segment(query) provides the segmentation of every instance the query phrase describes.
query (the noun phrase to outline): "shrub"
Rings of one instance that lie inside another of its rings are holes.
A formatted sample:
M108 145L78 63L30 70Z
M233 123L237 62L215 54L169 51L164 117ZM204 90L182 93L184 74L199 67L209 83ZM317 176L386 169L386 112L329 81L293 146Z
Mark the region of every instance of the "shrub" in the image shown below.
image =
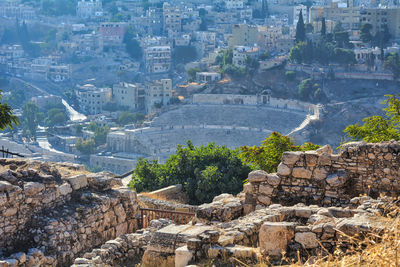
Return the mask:
M294 71L286 71L285 76L287 80L291 81L295 80L296 76L296 72Z
M178 145L176 154L170 156L165 164L161 164L156 161L150 162L145 159L140 159L135 169L131 180L129 186L139 192L144 191L151 191L175 184L182 184L191 204L198 204L207 202L211 202L214 197L222 193L228 193L237 194L242 190L243 182L247 177L251 167L244 164L238 157L238 152L222 146L218 146L212 143L205 146L195 147L189 140L185 149L182 145Z

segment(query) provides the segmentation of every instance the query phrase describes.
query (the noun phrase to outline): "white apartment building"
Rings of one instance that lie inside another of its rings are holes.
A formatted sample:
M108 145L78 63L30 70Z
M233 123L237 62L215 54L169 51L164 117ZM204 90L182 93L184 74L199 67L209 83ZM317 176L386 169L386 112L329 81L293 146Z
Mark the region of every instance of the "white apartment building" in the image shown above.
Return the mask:
M155 110L156 106L156 105L163 106L167 105L169 104L172 93L172 80L170 79L161 79L161 80L146 84L145 89L145 109L147 114L151 113Z
M144 53L146 69L148 73L162 73L170 71L171 65L171 47L169 46L152 46L146 48Z
M306 23L308 19L307 10L307 6L303 5L298 5L293 8L293 25L297 25L298 19L299 21L300 11L302 12L303 20Z
M111 88L98 88L90 84L85 85L77 87L76 94L77 95L81 111L87 114L92 115L99 114L103 112L103 108L106 103L110 101L111 93Z
M100 0L80 0L82 1L78 1L77 6L76 13L79 18L84 18L84 19L101 16L103 15L102 1Z
M258 47L257 47L236 46L235 46L233 50L233 57L232 62L235 66L240 67L245 67L246 65L246 58L249 57L255 58L256 57L259 55L259 51Z
M244 7L244 1L242 0L225 0L225 4L227 9L243 9Z

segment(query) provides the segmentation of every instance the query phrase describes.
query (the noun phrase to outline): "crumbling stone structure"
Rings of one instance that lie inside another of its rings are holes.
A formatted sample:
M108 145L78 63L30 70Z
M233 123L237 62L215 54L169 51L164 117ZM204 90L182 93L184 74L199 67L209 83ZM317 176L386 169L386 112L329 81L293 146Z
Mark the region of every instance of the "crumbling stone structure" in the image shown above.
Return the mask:
M0 160L0 239L1 255L0 266L67 266L72 263L76 266L131 266L139 262L144 266L184 266L201 261L211 261L217 265L225 266L235 259L245 263L256 263L263 256L268 256L273 263L280 263L282 253L295 260L300 256L304 261L311 256L325 255L334 251L340 239L356 235L363 237L368 233L382 232L384 227L375 216L392 210L397 204L380 194L398 196L400 192L399 178L400 170L400 141L376 144L354 143L345 145L339 154L333 154L329 145L314 151L284 153L276 174L269 174L263 171L250 172L243 192L237 195L223 194L214 198L213 202L196 207L170 203L145 197L138 201L136 193L127 188L121 187L121 181L107 173L93 174L86 173L80 165L58 164L19 160ZM196 217L189 224L178 225L167 219L153 220L148 228L137 230L138 202L160 209L176 209L185 208L196 213ZM340 245L345 248L352 245L345 240Z
M398 178L400 169L400 143L394 141L375 144L359 142L349 143L343 146L341 151L337 154L332 154L332 150L329 146L325 146L315 151L299 152L285 152L276 174L268 174L262 171L257 171L250 173L248 178L249 182L244 189L246 195L245 206L245 214L255 209L257 205L267 206L273 203L286 204L303 203L327 206L346 206L351 198L364 194L377 198L381 194L397 196L400 192L400 182Z
M11 266L44 266L67 265L75 258L82 253L122 234L136 230L137 226L136 216L137 212L136 193L129 189L122 187L121 180L112 178L107 173L93 174L84 174L83 166L75 165L46 163L21 160L0 160L0 255L5 260L0 263L6 263Z

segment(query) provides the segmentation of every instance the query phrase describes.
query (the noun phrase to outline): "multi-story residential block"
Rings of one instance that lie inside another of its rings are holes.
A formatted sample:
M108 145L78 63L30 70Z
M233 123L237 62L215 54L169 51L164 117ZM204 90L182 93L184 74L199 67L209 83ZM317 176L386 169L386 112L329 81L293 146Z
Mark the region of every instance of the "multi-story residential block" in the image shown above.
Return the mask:
M121 82L121 83L113 85L112 93L112 97L114 101L117 105L127 107L132 110L140 109L144 107L144 89L142 86L123 82Z
M195 40L194 44L196 48L197 52L200 57L202 57L206 56L214 51L216 46L216 34L215 32L205 31L195 31L193 35L194 40Z
M50 65L47 70L47 78L55 82L62 82L67 80L70 79L71 72L70 67L71 66L63 64L61 65Z
M163 20L164 22L163 13L163 9L161 8L154 7L150 7L148 11L147 12L146 17L148 18L149 22L149 26L153 35L158 35L162 34L163 30Z
M101 16L103 15L102 1L100 0L81 0L77 2L77 4L76 13L79 18L84 18L84 19Z
M103 45L107 47L110 47L119 46L122 44L124 35L126 30L126 23L116 22L108 22L104 23L101 23L100 27L99 32L103 39Z
M361 15L361 24L368 23L372 25L372 32L375 33L379 31L384 31L385 27L387 26L390 34L395 38L400 38L400 8L369 8L367 9L362 9L360 13Z
M217 81L221 80L221 74L217 72L197 72L196 75L196 79L198 82L205 83Z
M307 21L308 16L307 15L307 6L303 5L298 5L293 8L293 25L297 25L298 19L299 21L300 13L301 12L303 17L303 21Z
M182 24L181 13L180 9L175 6L170 5L169 3L165 2L163 5L163 28L164 34L169 34L167 35L171 37L178 34L181 30L182 28Z
M23 57L24 55L24 50L22 46L20 45L4 45L0 47L0 53L1 57L7 60L11 61L16 60Z
M85 34L81 34L73 35L71 39L71 44L74 51L77 56L95 56L102 52L104 47L103 43L103 39L101 35L97 33L89 33Z
M235 46L233 50L233 55L232 62L235 66L240 67L245 67L246 65L247 56L248 57L254 58L258 57L259 53L259 51L258 47L257 47L236 46Z
M78 86L76 93L81 111L87 114L92 115L99 114L103 112L103 108L106 103L110 101L111 97L111 88L98 88L90 84L82 86Z
M154 81L151 83L147 83L145 86L145 109L147 114L151 113L155 110L156 106L164 106L169 104L172 93L172 80L170 79L162 79L158 81Z
M144 56L146 69L148 73L162 73L170 71L171 67L171 47L169 46L153 46L145 48Z
M360 27L360 7L348 7L346 6L342 7L336 3L333 3L331 7L311 7L310 12L310 23L315 21L320 20L324 17L326 20L330 20L336 22L340 22L342 26L345 30L358 30Z
M258 30L257 26L253 25L245 24L237 24L233 26L232 33L232 37L229 44L230 47L239 46L247 46L251 47L255 45L257 42L258 34Z
M35 9L29 6L20 3L20 1L10 0L3 0L1 1L0 2L0 17L11 18L26 20L31 20L36 18L37 17Z
M227 9L243 9L244 7L244 1L242 0L225 0L225 5Z

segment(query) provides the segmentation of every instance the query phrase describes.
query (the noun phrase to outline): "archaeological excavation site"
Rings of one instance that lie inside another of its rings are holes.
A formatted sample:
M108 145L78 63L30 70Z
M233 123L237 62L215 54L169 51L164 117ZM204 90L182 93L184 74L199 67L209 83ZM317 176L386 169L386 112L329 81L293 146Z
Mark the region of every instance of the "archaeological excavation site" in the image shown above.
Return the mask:
M172 186L154 192L139 194L124 185L121 179L108 172L94 173L87 172L83 166L74 164L52 163L20 159L0 159L0 266L166 266L260 266L281 265L294 263L311 264L326 259L338 251L356 251L354 240L362 240L370 235L378 236L385 231L386 224L382 221L396 210L398 203L392 199L400 195L400 142L391 141L374 144L361 142L347 143L335 154L330 147L324 146L314 151L284 153L276 174L259 170L250 172L242 192L236 195L224 194L215 197L212 202L196 206L185 204L181 185ZM375 242L381 242L383 238L377 238Z

